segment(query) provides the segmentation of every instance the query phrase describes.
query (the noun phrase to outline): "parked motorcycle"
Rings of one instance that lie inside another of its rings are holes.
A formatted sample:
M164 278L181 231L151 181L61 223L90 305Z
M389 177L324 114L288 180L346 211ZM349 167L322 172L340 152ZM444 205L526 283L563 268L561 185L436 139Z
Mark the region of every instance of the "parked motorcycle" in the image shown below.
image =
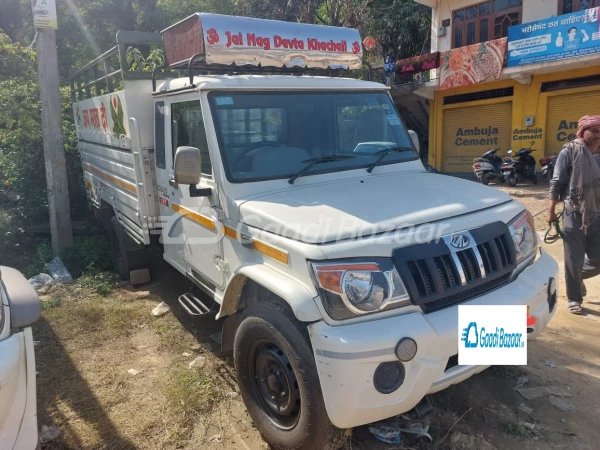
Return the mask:
M557 155L544 157L540 159L540 163L542 167L542 178L551 180L553 177L554 168L557 160Z
M502 161L502 157L495 155L499 148L495 148L487 151L480 157L474 159L473 169L476 177L483 185L488 185L491 179L498 179L500 183L504 183L505 179L501 171Z
M525 180L530 180L536 185L538 182L536 170L536 160L530 155L536 149L533 149L534 141L531 145L529 148L521 148L518 152L514 153L514 158L511 156L505 158L501 168L503 175L506 179L511 187L516 186L518 182L521 182ZM512 155L514 151L510 150L506 153Z

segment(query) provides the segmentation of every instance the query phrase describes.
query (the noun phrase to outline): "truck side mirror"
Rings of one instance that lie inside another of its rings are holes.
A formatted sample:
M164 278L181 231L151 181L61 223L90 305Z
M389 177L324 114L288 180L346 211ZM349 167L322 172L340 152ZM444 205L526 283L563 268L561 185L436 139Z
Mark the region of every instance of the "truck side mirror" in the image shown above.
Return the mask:
M408 132L415 147L418 153L420 154L420 145L418 136L416 132L412 130L408 130Z
M186 146L182 146L177 148L175 156L174 167L174 179L177 184L195 185L199 183L201 175L201 154L198 148Z
M177 148L175 156L174 167L174 181L177 185L181 184L185 184L189 185L189 191L190 197L206 197L212 195L212 188L197 189L196 185L200 182L201 174L201 153L198 148L187 146L182 146Z

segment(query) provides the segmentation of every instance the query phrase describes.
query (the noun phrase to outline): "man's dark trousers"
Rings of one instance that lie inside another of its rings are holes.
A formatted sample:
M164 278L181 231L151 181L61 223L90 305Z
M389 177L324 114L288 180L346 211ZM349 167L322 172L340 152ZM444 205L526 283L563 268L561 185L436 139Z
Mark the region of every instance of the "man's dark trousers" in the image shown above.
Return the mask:
M590 278L600 274L600 218L596 218L588 228L587 235L581 229L582 218L581 214L565 208L563 216L563 238L565 262L565 276L567 296L569 302L583 303L582 290L582 279Z

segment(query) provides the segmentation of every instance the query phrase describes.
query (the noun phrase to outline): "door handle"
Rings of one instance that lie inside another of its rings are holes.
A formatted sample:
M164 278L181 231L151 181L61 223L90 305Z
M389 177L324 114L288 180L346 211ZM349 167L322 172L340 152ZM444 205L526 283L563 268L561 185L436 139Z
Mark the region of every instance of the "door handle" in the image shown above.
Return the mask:
M177 184L174 178L175 177L171 177L169 180L169 184L171 187L178 188L178 182Z

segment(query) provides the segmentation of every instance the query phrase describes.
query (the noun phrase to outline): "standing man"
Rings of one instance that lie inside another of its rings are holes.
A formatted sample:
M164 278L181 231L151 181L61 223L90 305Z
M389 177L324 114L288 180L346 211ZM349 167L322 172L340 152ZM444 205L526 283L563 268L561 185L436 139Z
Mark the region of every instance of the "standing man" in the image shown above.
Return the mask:
M547 220L550 227L557 218L555 211L556 203L561 200L564 202L563 225L563 236L566 289L569 313L579 314L583 312L581 307L586 291L583 281L600 273L600 116L583 116L578 123L577 139L565 144L557 158L553 177L550 183L550 200Z

